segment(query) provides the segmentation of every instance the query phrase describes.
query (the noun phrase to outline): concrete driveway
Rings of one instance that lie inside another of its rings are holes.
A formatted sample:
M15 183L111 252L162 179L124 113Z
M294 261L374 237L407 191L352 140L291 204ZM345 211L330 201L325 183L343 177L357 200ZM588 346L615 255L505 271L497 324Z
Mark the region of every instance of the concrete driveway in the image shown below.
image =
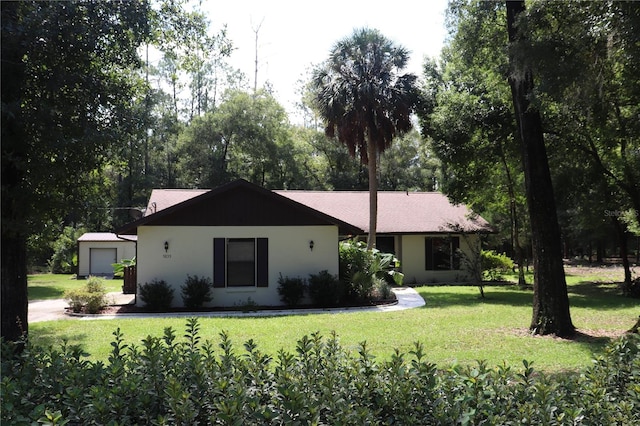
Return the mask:
M78 319L78 317L66 315L64 310L70 305L63 299L50 299L48 300L37 300L29 303L28 312L28 319L29 323L66 319ZM107 299L110 304L124 304L133 303L135 295L129 294L123 294L120 292L116 292L112 293L107 293Z
M203 317L244 317L288 315L355 312L365 311L388 312L417 308L425 305L425 301L413 288L402 287L393 289L398 299L398 304L364 307L309 309L302 309L292 310L288 309L276 310L268 310L249 312L234 311L214 312L199 312L195 315ZM65 309L68 305L65 300L57 299L52 300L36 301L29 303L28 323L65 319L88 320L145 317L187 317L194 316L194 313L130 313L107 315L65 315ZM125 295L121 293L109 293L108 297L112 304L122 304L133 303L134 295Z
M50 300L43 300L30 302L28 308L28 319L29 323L48 321L72 318L64 314L65 309L68 305L67 301L60 299L52 299Z

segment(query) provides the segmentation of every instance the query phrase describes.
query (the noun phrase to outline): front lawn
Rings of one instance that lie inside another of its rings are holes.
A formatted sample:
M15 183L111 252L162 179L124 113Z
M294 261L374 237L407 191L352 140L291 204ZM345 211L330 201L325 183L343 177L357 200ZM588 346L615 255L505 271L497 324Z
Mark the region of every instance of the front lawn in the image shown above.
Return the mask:
M549 337L533 337L527 332L531 317L532 291L505 285L485 285L486 299L480 299L477 287L451 286L423 286L416 289L426 301L426 307L404 311L383 313L361 312L257 318L200 318L201 336L217 344L220 331L225 330L238 347L250 339L254 340L262 352L275 355L280 348L294 353L297 341L305 335L318 332L325 336L335 331L342 345L349 349L356 350L360 342L366 341L371 352L380 358L389 359L397 347L403 352L409 352L416 341L423 342L428 360L442 366L458 363L466 364L482 359L493 365L521 366L524 359L534 362L535 368L551 371L580 368L590 365L592 357L601 354L605 345L631 327L639 314L640 301L619 296L614 283L603 281L581 281L572 279L569 286L572 318L580 333L576 339L571 341ZM43 322L30 325L30 335L35 344L58 345L65 339L71 344L79 344L94 359L106 360L111 349L112 333L119 327L124 334L126 343L138 345L147 335L162 336L165 327L172 327L180 336L185 326L185 318L140 318L130 319L87 321L83 320Z
M51 299L62 299L66 290L79 288L83 286L86 281L82 279L76 279L75 275L61 274L36 274L28 276L28 295L29 301ZM122 292L123 279L105 279L103 281L107 292Z

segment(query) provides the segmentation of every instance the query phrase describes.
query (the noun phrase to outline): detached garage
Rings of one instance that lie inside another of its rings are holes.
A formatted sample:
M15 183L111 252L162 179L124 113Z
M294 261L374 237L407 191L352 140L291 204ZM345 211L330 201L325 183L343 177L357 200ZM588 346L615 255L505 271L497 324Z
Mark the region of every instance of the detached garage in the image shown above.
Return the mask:
M84 233L78 240L78 277L95 276L113 276L113 269L112 264L120 261L123 259L130 259L136 256L136 244L137 236L127 236L126 239L118 237L115 233Z

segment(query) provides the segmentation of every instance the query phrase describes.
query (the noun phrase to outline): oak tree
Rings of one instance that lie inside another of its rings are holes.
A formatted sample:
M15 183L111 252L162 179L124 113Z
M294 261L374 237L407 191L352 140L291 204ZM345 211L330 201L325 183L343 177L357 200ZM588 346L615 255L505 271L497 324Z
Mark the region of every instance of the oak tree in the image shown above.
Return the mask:
M112 146L119 142L128 125L129 109L135 96L135 74L131 71L139 65L137 49L148 33L148 2L26 2L1 2L2 28L2 213L1 337L9 341L17 341L28 329L28 320L26 239L48 219L58 220L69 204L76 201L86 173L93 171L110 156Z

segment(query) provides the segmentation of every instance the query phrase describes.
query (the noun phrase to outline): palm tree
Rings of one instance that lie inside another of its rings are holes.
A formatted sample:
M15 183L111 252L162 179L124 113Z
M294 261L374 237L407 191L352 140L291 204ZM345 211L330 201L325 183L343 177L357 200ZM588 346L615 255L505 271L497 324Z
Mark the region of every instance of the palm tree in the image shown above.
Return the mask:
M414 74L400 74L407 64L410 53L383 36L377 29L356 29L352 35L337 42L332 49L329 57L314 73L312 84L316 107L325 124L325 132L328 137L337 139L348 147L350 154L354 157L358 154L362 163L368 165L370 211L368 249L375 247L377 214L377 189L378 185L377 168L378 155L391 145L393 138L408 132L412 128L411 115L418 101L417 78Z

